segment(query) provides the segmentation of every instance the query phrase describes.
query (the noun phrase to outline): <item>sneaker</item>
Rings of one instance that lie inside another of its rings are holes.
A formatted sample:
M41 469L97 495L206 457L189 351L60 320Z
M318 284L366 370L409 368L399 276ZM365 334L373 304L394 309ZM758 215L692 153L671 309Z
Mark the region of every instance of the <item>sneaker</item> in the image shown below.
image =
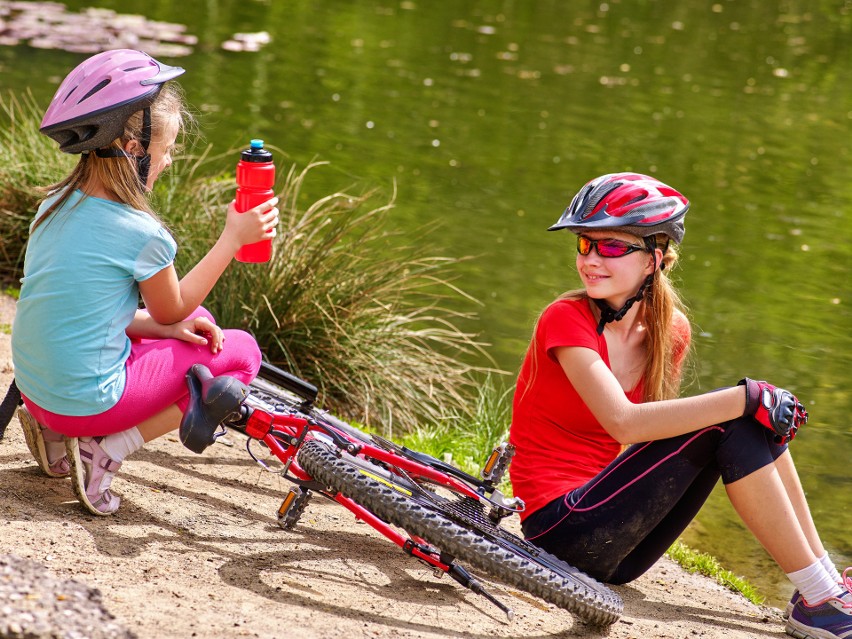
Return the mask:
M812 606L807 604L804 599L800 598L793 608L785 628L787 634L798 639L852 639L852 601L846 601L847 597L841 598L832 597Z
M848 592L839 597L845 601L852 601L852 574L849 574L852 568L847 568L844 572L838 584ZM783 618L788 620L796 603L800 601L802 597L798 589L795 589L783 613Z
M99 445L104 437L66 438L67 457L70 463L72 482L77 497L88 511L96 515L109 515L115 512L120 504L120 498L110 492L110 485L121 465L106 454Z
M67 457L64 436L38 423L25 406L21 406L17 412L27 446L40 469L47 475L51 477L65 477L69 475L70 467Z
M784 619L788 619L792 613L794 607L802 598L800 593L798 589L795 589L784 611L783 616Z

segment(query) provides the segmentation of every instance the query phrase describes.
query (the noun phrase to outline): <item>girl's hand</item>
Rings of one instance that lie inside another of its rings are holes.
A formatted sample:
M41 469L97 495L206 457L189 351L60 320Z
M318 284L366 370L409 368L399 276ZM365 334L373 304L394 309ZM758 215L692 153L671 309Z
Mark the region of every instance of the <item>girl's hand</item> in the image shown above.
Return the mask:
M171 325L173 332L171 337L199 345L209 345L211 352L215 354L222 351L224 340L224 335L222 329L216 325L206 317L199 317L194 319L178 322Z
M237 213L234 200L228 205L226 224L221 236L233 242L235 251L244 245L274 238L276 234L276 227L279 221L279 213L276 207L279 200L275 197L243 213Z

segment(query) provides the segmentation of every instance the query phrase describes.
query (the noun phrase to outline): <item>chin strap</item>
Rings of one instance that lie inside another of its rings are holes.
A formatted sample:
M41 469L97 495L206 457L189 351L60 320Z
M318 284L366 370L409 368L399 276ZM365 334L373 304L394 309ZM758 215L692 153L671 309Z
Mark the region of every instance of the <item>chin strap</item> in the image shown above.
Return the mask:
M143 108L143 119L142 134L139 141L141 143L144 153L140 156L135 156L128 153L122 149L112 148L104 148L95 150L95 154L101 158L124 157L135 160L141 189L144 192L146 188L151 161L151 157L148 153L148 149L152 138L152 132L150 108ZM88 151L83 153L88 156Z
M592 298L592 300L601 312L601 318L598 324L596 331L598 335L602 334L607 323L620 321L635 303L641 301L644 297L646 291L653 284L653 280L657 265L656 260L656 243L653 237L646 237L644 240L646 246L655 258L654 271L646 277L642 284L635 295L627 300L621 308L616 310L609 306L605 300ZM665 263L661 263L660 268L661 272L665 267ZM668 241L663 251L664 255L668 247Z
M644 298L645 291L652 285L654 274L652 273L646 277L644 281L635 295L627 300L618 311L609 306L605 300L601 299L592 299L599 309L601 313L601 318L597 327L597 334L601 336L607 323L612 322L620 321L634 304Z

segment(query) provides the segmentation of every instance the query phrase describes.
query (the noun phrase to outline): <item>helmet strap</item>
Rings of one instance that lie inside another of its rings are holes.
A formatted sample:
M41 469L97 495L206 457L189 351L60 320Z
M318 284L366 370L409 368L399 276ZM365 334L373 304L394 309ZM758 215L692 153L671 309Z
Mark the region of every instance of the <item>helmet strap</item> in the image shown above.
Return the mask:
M601 312L601 318L597 327L597 334L601 336L607 323L612 322L620 321L635 303L642 300L647 289L652 285L654 274L652 273L647 276L637 292L634 296L628 299L620 309L616 310L609 306L605 300L592 298L592 300Z
M123 157L132 159L136 161L137 174L139 178L141 188L144 192L147 182L151 161L151 157L148 151L152 136L152 131L150 109L147 107L143 109L143 123L141 135L139 140L144 152L142 156L136 156L126 152L122 149L112 148L95 149L95 153L98 157L102 158Z
M598 335L602 334L607 323L620 321L635 303L641 301L644 297L646 291L653 284L653 280L657 265L656 254L656 241L652 236L644 237L644 243L653 256L654 260L654 270L646 277L635 295L627 300L621 308L616 310L609 306L605 300L592 298L592 300L601 312L601 318L598 324L596 331Z
M152 137L151 114L149 106L143 109L143 121L142 132L140 142L144 151L144 155L137 157L137 170L143 191L147 185L148 176L150 168L151 156L147 153Z

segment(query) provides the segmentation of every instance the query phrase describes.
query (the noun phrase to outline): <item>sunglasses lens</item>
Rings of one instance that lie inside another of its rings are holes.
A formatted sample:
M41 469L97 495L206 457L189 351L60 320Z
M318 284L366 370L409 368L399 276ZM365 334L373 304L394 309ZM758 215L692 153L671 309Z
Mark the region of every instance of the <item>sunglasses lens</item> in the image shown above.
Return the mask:
M615 258L624 256L636 250L644 250L641 246L633 245L627 242L615 239L607 239L593 240L584 236L577 236L577 250L580 255L587 256L594 248L600 257L609 258Z
M631 250L631 246L628 243L617 240L599 240L597 243L596 249L601 257L620 257L625 255Z

